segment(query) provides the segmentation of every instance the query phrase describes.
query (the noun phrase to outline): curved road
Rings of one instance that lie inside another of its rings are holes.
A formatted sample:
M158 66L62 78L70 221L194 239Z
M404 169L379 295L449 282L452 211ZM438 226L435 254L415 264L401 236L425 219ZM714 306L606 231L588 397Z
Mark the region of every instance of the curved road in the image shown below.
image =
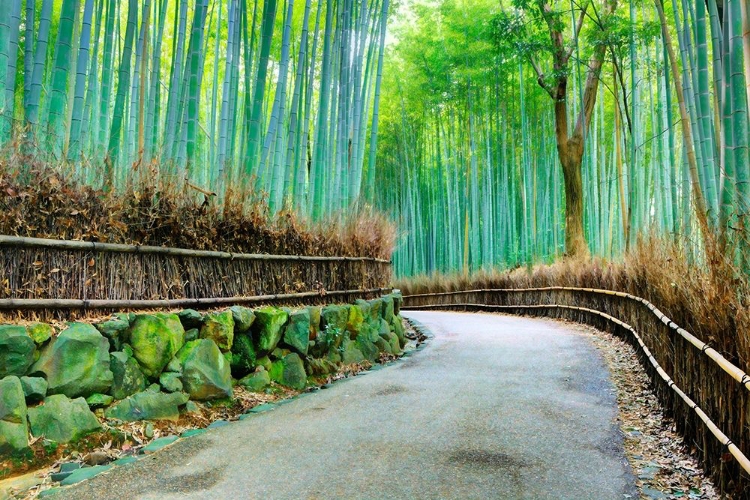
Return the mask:
M623 455L621 435L615 423L616 403L603 360L584 336L554 321L495 315L436 312L406 312L430 328L435 335L423 351L383 369L336 384L327 389L250 418L177 443L161 452L62 491L55 498L167 499L188 498L238 499L253 498L365 499L386 498L612 499L638 498L634 478Z

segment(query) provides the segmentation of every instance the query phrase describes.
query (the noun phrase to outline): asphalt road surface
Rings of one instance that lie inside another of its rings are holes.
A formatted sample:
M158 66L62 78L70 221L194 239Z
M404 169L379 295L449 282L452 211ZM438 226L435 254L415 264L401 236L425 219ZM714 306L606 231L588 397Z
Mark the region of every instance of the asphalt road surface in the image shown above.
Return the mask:
M382 369L338 383L329 388L250 418L179 442L133 464L119 467L59 493L53 498L90 499L161 499L194 498L227 499L263 498L318 499L442 498L449 499L609 499L638 498L634 478L623 455L622 439L616 424L616 402L604 362L585 336L557 321L496 315L437 312L406 312L435 333L424 350Z

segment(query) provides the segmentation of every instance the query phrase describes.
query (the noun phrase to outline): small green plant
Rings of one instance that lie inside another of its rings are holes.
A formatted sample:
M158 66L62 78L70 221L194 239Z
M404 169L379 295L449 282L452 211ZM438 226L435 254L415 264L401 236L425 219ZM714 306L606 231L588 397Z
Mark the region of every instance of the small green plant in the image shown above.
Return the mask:
M328 323L325 328L322 332L320 338L320 342L324 349L325 352L339 345L344 333L342 329L335 327Z

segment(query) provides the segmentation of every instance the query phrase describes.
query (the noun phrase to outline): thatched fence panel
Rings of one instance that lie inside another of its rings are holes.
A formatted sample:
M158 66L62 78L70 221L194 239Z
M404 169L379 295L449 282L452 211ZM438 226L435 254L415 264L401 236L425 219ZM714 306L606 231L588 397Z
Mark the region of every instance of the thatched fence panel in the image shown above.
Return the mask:
M157 247L0 236L0 310L51 309L36 314L48 315L53 312L58 317L67 317L68 313L51 310L57 307L63 310L72 309L74 301L88 306L110 301L115 305L138 301L182 301L173 304L202 304L207 307L208 302L192 302L186 299L227 299L234 304L244 297L266 297L301 293L305 301L332 290L349 297L354 290L384 290L391 281L391 267L388 261L363 257L342 257L242 254ZM53 302L31 302L42 300Z

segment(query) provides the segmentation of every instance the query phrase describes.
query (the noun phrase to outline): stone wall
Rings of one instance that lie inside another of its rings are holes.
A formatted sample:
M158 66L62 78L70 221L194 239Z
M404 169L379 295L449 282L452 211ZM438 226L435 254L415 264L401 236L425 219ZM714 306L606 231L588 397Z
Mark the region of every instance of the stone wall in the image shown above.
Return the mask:
M238 384L252 391L263 391L272 383L302 391L307 386L309 377L324 377L352 364L377 361L382 354L399 355L406 342L400 316L401 294L392 294L374 300L291 309L266 306L254 309L238 306L206 313L188 309L174 313L118 314L98 323L68 323L58 327L45 323L25 325L0 325L0 456L29 454L29 436L61 443L74 442L87 434L100 430L102 419L114 424L140 420L176 419L196 401L231 399L234 386Z

